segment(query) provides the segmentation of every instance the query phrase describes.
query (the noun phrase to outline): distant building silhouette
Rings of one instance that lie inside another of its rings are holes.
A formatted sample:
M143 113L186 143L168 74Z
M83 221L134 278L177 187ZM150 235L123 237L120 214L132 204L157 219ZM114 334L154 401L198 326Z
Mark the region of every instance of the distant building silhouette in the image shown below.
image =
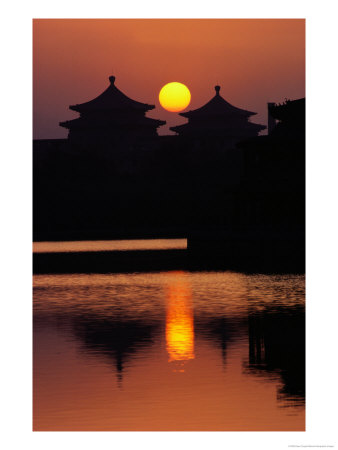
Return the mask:
M80 117L69 121L60 122L60 126L68 129L69 133L68 137L70 141L80 144L86 144L90 143L101 144L109 144L126 138L130 140L134 138L149 137L157 136L157 127L165 124L165 121L145 117L146 112L155 108L155 105L146 104L133 100L120 91L115 85L115 76L109 76L110 85L104 92L94 99L85 103L73 105L69 106L69 109L80 113Z
M305 139L305 98L294 100L287 100L282 104L268 103L269 120L274 120L276 124L269 130L269 134L280 138Z
M204 138L222 138L222 142L230 149L238 142L244 139L257 136L260 131L266 128L266 126L252 123L248 121L249 117L258 113L241 109L234 106L227 102L220 94L220 86L215 86L216 95L207 103L198 109L186 112L180 113L180 115L189 119L187 124L171 127L171 130L176 132L181 136Z
M248 320L249 354L249 361L247 368L252 374L269 376L269 374L274 377L278 374L282 380L282 385L278 390L278 399L291 401L295 404L304 404L305 396L305 314L304 307L299 305L284 307L276 307L270 310L253 311L249 313Z
M84 346L95 354L104 356L113 362L119 382L122 381L122 375L129 361L142 349L149 347L153 344L153 335L157 327L156 323L133 319L114 319L110 317L103 318L92 315L81 315L72 319L75 335L81 339Z

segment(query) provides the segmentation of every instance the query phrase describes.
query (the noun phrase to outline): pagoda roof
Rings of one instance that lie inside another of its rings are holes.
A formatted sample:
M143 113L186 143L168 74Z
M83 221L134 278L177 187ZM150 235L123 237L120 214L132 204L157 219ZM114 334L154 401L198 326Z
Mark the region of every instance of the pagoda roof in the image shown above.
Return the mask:
M79 113L92 111L103 110L107 111L112 110L136 110L144 112L155 108L155 105L152 105L136 101L128 97L115 86L115 76L109 76L110 86L101 94L97 97L90 101L80 104L72 105L68 108Z
M220 90L220 86L215 86L216 95L208 102L203 106L197 109L181 113L179 113L181 116L189 118L194 118L218 115L234 115L248 117L257 114L257 113L238 108L232 105L228 102L219 94Z
M236 135L238 132L246 134L247 132L252 133L252 132L257 133L262 130L266 129L266 126L250 122L246 122L245 124L237 125L238 126L224 124L223 126L215 125L197 127L190 123L180 125L176 126L170 127L170 130L178 133L191 134L202 134L206 132L216 132L225 133L230 135L232 134Z
M166 124L166 121L151 118L142 116L130 123L117 122L115 125L119 127L126 125L133 126L137 125L158 127ZM93 122L87 119L80 117L78 118L61 122L59 122L59 125L65 128L71 129L78 128L84 128L88 129L93 127ZM102 121L94 123L94 127L104 127L108 126L111 127L110 121Z

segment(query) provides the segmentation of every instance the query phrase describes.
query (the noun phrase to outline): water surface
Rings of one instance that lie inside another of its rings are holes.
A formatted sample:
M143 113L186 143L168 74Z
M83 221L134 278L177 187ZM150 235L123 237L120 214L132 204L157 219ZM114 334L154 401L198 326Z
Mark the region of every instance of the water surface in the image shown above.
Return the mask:
M304 388L304 275L250 275L232 272L181 272L150 273L43 275L34 275L34 430L142 431L300 431L305 429Z

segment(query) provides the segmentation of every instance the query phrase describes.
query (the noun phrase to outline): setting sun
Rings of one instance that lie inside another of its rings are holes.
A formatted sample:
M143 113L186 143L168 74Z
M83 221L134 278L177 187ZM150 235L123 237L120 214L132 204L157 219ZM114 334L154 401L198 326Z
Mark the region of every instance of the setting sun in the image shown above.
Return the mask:
M189 90L184 84L177 82L171 82L163 86L159 94L159 100L162 107L167 110L173 112L178 112L184 110L189 104L191 99L191 95Z

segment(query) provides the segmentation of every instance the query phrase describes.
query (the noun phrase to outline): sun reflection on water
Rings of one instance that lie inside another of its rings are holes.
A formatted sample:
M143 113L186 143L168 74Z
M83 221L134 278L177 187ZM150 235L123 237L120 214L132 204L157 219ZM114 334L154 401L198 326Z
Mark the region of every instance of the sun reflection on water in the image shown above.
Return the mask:
M174 272L172 280L169 284L167 294L166 329L166 346L169 357L168 363L175 361L180 363L181 371L184 372L183 366L185 362L194 358L194 324L192 300L191 291L187 279L182 272Z

